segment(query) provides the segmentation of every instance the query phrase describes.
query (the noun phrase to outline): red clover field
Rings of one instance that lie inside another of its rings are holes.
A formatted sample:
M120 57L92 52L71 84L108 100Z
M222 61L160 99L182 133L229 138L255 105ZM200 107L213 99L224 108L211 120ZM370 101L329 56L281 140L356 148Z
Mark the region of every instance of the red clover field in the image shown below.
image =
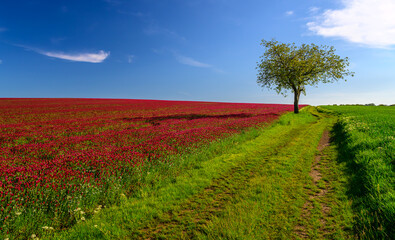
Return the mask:
M122 194L130 194L139 185L139 177L142 171L147 171L157 165L171 164L171 156L188 153L215 140L227 137L252 127L261 126L277 119L281 114L292 110L292 105L268 104L251 104L169 101L138 100L72 99L0 99L0 218L2 222L0 229L0 236L12 236L24 238L40 231L44 228L52 230L63 230L97 213L106 205L116 204Z

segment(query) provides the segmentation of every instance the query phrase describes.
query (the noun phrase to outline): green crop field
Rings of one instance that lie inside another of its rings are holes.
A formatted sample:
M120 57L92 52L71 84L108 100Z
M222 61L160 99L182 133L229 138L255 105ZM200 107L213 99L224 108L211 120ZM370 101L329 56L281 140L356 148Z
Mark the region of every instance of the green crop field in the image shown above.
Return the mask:
M349 194L353 200L353 206L354 210L357 214L355 224L355 231L359 238L374 239L394 239L395 235L395 163L395 107L383 106L325 106L324 109L332 111L339 115L339 120L335 127L336 135L336 140L340 145L339 151L340 161L346 162L351 179L349 187Z

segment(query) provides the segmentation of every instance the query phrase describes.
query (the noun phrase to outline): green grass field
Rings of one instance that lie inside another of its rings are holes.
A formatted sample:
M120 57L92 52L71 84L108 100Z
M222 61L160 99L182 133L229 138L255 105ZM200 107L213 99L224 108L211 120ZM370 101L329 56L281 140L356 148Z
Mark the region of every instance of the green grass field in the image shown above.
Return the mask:
M325 106L325 110L330 110L339 115L339 120L335 127L335 138L339 145L339 161L347 163L348 169L348 173L351 178L349 185L349 194L353 201L353 206L354 210L357 214L354 229L359 238L368 239L395 239L395 233L395 153L395 107L381 106Z

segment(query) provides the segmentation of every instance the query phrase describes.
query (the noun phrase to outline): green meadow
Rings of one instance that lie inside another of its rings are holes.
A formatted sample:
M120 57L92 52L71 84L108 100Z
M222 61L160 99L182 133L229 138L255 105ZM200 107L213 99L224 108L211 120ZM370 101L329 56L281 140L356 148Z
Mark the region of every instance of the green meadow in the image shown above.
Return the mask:
M347 164L347 174L350 178L348 194L353 201L353 209L356 214L355 221L354 230L358 237L364 239L393 239L395 235L395 168L395 107L391 106L325 106L324 109L331 111L339 116L339 120L334 127L335 141L339 147L339 162Z

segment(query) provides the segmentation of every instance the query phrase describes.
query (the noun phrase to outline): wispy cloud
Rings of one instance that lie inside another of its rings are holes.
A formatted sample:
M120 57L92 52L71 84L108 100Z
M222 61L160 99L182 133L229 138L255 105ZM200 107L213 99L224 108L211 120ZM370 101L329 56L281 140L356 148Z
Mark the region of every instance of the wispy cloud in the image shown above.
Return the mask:
M203 63L192 58L176 54L175 56L178 62L182 64L191 66L196 67L209 68L213 67L211 65L204 63Z
M226 72L214 66L213 65L201 62L190 57L184 56L174 52L173 53L177 61L182 64L194 67L203 68L208 68L218 73L223 74Z
M97 53L83 53L69 54L61 52L59 52L37 51L37 52L46 56L72 61L80 62L99 63L103 62L110 54L110 52L106 52L102 50L101 50Z
M395 19L394 15L395 9L395 1L391 0L382 0L378 1L372 0L342 0L344 8L336 10L325 10L322 14L315 16L315 20L307 23L309 30L319 35L326 37L339 37L353 43L356 43L370 47L381 48L388 48L395 45Z
M0 32L4 32L7 31L7 28L1 27L0 28Z
M310 7L309 10L310 13L317 13L320 9L321 8L315 7Z
M99 63L103 62L110 54L110 51L106 52L102 50L101 50L96 53L89 53L85 52L75 53L66 53L58 51L47 51L25 45L19 44L11 44L14 46L20 47L26 49L24 50L32 51L50 57L67 60L72 61L80 62Z
M287 11L285 14L288 16L290 16L294 14L294 11Z
M2 60L0 58L0 64L2 64Z

